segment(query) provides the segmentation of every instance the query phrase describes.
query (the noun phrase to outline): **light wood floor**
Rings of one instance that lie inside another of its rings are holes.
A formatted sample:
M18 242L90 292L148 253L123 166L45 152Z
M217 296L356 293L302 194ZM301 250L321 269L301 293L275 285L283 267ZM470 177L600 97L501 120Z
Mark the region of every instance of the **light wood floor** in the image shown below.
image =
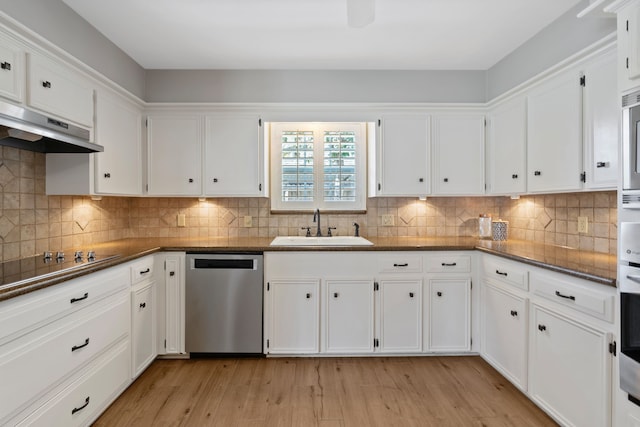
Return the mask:
M557 425L504 378L478 356L463 357L333 358L216 359L156 360L96 422L94 426L310 426L332 427L343 426L519 426L553 426Z

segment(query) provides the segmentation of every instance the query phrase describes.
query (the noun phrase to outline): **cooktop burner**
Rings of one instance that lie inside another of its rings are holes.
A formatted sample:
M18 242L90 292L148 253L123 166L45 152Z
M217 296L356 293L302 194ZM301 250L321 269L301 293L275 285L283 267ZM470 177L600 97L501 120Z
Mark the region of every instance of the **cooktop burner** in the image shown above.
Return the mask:
M45 277L68 270L78 269L110 260L120 255L107 255L101 254L98 256L94 251L90 251L85 254L80 251L75 251L70 254L61 252L46 252L42 255L10 261L0 263L0 288L3 285L14 285L20 282Z

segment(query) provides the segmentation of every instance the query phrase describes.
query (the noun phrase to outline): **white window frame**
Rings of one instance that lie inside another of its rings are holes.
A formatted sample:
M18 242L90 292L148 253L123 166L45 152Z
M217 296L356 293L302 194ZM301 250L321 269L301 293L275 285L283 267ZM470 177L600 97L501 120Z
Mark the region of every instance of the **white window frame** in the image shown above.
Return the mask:
M275 122L269 124L270 128L271 178L271 211L311 211L315 209L326 211L366 211L367 183L366 177L367 133L367 123L345 122ZM350 130L356 132L356 194L355 201L324 201L323 196L323 134L324 130ZM284 130L314 131L314 192L313 201L282 201L282 183L282 152L281 135Z

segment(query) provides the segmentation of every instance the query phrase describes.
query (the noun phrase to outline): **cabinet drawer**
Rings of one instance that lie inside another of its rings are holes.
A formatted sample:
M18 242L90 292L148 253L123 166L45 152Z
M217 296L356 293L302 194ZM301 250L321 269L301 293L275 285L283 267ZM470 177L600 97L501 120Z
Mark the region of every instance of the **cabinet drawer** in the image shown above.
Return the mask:
M400 272L409 273L418 273L422 272L422 257L418 255L411 255L400 254L396 255L386 255L379 258L380 273L396 273Z
M85 374L81 376L56 396L19 423L18 426L40 426L47 427L53 425L70 426L86 425L97 417L111 401L129 382L129 347L127 341L123 342L95 361Z
M45 324L84 308L105 297L130 286L127 268L114 267L108 269L24 295L0 302L0 346Z
M137 261L130 266L131 282L132 285L136 284L153 277L153 258L152 256L146 257L141 260Z
M426 260L426 264L427 272L470 272L471 266L471 259L470 255L462 254L457 254L440 255L427 255Z
M613 322L614 299L614 295L599 291L594 283L593 287L579 283L575 283L549 276L540 274L532 274L531 279L531 284L534 294L557 303L606 321Z
M525 291L528 291L529 285L528 274L527 270L510 264L505 262L501 262L492 258L485 257L483 259L483 272L485 277L494 279L514 286Z
M12 387L0 387L0 423L9 414L43 393L50 387L68 375L73 373L101 352L108 346L129 333L130 325L130 301L128 291L94 305L95 309L88 315L75 315L64 318L0 347L0 377L4 383Z

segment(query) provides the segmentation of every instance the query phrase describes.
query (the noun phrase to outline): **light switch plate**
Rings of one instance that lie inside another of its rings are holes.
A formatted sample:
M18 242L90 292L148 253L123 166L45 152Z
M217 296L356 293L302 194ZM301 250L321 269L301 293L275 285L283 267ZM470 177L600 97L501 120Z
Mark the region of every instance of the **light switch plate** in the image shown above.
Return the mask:
M184 214L178 214L177 217L177 226L180 227L185 227L186 225L186 215Z
M581 233L588 233L588 217L584 216L580 216L579 218L578 216L578 232Z

